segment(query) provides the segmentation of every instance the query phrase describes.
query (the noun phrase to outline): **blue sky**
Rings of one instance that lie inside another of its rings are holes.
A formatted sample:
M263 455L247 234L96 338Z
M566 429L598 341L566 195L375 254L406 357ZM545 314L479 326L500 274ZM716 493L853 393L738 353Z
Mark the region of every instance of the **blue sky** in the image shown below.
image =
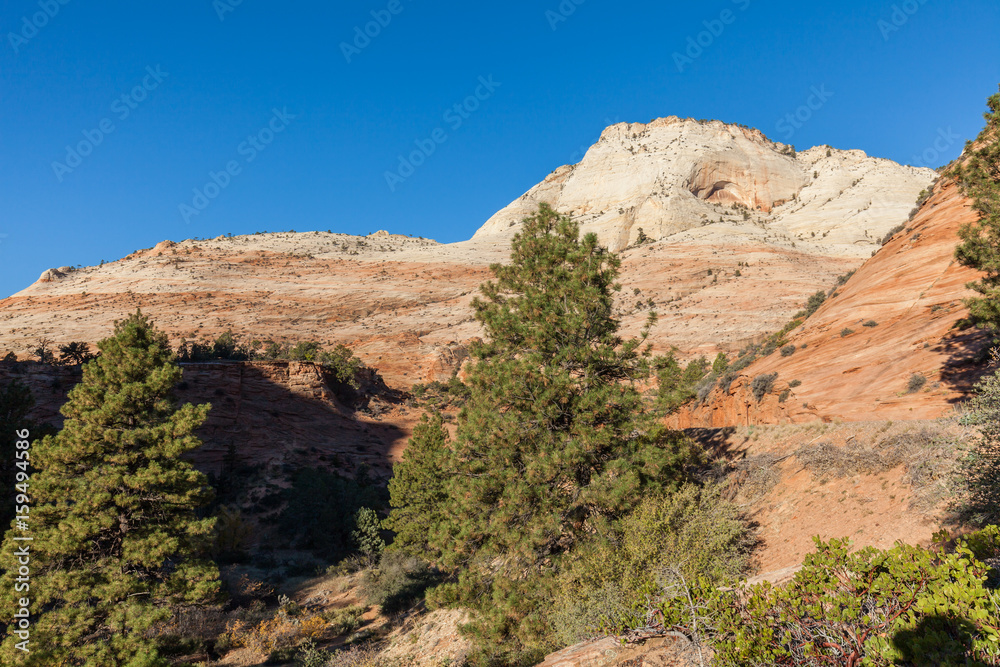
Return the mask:
M911 164L927 152L937 165L951 160L981 127L985 100L1000 84L1000 5L994 0L927 0L805 3L723 0L693 3L578 0L490 3L413 0L271 3L260 0L176 0L170 3L69 0L3 0L0 29L0 297L21 290L48 267L110 261L163 240L294 229L366 234L381 229L449 242L468 238L487 218L561 165L578 160L607 124L675 115L743 123L802 148L825 143Z

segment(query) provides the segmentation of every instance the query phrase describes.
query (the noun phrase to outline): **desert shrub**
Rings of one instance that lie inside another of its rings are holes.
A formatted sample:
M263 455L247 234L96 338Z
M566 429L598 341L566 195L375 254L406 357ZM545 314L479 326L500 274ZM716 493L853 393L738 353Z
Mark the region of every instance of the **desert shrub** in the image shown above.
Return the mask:
M642 227L640 227L637 234L636 245L639 246L646 244L653 240L647 236Z
M877 322L873 320L869 320L864 322L862 326L869 328L873 328L878 326Z
M888 231L881 241L882 246L886 245L894 236L905 229L905 224L900 224Z
M751 384L751 388L754 398L758 403L762 400L764 396L771 392L779 373L772 373L770 374L765 374L755 377Z
M784 457L769 453L765 453L757 455L745 457L732 466L732 482L744 498L749 499L748 504L752 504L765 496L777 485L781 478L781 474L777 467Z
M819 665L842 664L887 666L901 664L965 665L996 664L1000 653L1000 593L985 586L990 567L983 561L1000 553L997 527L990 527L948 553L940 547L925 549L899 543L889 551L867 547L851 553L849 540L816 541L817 551L807 555L802 568L789 584L777 587L767 583L721 589L715 582L701 581L668 591L654 599L646 621L677 630L711 645L717 665Z
M229 645L235 647L244 647L265 658L278 651L297 648L306 641L321 636L328 626L327 621L319 614L302 617L293 617L281 611L274 616L254 624L238 618L229 624L226 636Z
M854 330L845 327L845 328L840 331L840 336L842 337L846 337L855 333Z
M724 499L721 486L716 485L702 486L686 484L674 493L653 495L643 500L612 533L589 547L573 564L566 575L562 593L556 605L561 643L572 643L598 632L618 632L639 625L645 616L648 596L658 591L663 574L669 568L676 568L692 581L699 578L718 583L742 576L749 571L752 552L757 542L753 528L736 505Z
M828 295L825 291L821 290L815 293L808 299L804 310L796 314L794 319L806 319L815 313L823 304L826 300Z
M788 385L791 388L796 388L802 385L801 381L796 379L789 382Z
M979 437L960 467L966 488L957 504L960 515L966 520L980 525L1000 521L1000 370L984 377L977 385L975 395L969 402L962 423L979 427Z
M844 447L837 447L827 441L805 446L796 451L795 455L799 462L818 477L825 478L829 477L838 478L863 474L877 474L901 465L903 461L902 451L897 447L865 448L858 444L851 444Z
M915 393L924 387L927 381L926 377L918 373L913 373L910 378L907 385L907 393Z
M336 636L348 635L358 629L362 623L362 617L365 612L365 608L359 605L352 605L347 607L324 612L322 616L328 622L330 633Z
M793 355L797 349L795 345L789 345L785 346L781 348L781 357L788 357Z
M393 613L404 609L422 596L426 589L441 580L436 572L425 562L419 558L390 550L382 558L378 566L365 572L362 582L361 590L369 604L379 605L384 613Z
M782 391L779 397L779 403L785 403L791 395L791 391L788 389Z
M705 378L696 386L695 390L697 401L700 403L704 403L718 382L718 378L714 372Z
M385 487L374 483L363 469L352 479L318 469L307 468L296 471L292 476L292 486L282 494L287 504L277 519L279 530L289 539L291 547L311 550L315 555L330 562L344 558L354 551L355 545L351 535L356 529L355 516L361 508L384 508L387 500Z
M847 283L850 279L854 275L856 271L851 271L846 274L842 275L837 278L836 285L841 286Z

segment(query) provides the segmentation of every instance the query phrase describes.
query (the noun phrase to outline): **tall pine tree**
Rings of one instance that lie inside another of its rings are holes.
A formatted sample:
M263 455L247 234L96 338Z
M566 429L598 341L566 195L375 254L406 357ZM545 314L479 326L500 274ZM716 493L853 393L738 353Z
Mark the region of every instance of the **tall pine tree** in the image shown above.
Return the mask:
M474 347L467 382L472 393L459 417L456 438L450 442L438 421L429 422L416 433L391 485L393 509L387 525L398 530L395 549L422 550L458 577L457 583L442 586L434 596L438 602L458 602L480 610L472 629L486 648L504 653L543 647L550 630L547 612L561 559L582 542L606 531L648 491L676 483L695 451L687 439L656 424L636 385L650 375L642 338L622 341L612 309L620 260L600 246L592 233L580 239L577 224L543 204L512 242L511 264L491 266L496 280L481 286L482 296L473 302L476 319L483 325L486 341ZM424 532L406 526L428 526Z
M979 215L978 221L963 226L959 233L962 243L956 250L956 257L961 264L985 272L981 280L967 285L981 296L966 299L972 320L1000 336L1000 92L988 99L989 112L985 114L987 124L975 141L967 144L965 156L945 173L957 179L964 193L973 200L973 208Z
M36 472L30 479L31 508L28 531L11 528L2 547L3 566L9 571L0 579L0 623L11 623L19 598L30 597L33 620L28 654L14 648L21 639L9 632L0 647L0 663L7 665L113 667L148 667L167 664L158 652L152 630L180 606L205 604L218 594L218 570L205 559L215 520L199 518L195 511L211 498L207 478L180 457L202 444L192 433L206 418L210 405L177 407L170 392L182 377L165 336L139 312L116 325L114 336L99 343L101 356L84 367L82 382L72 390L62 412L66 420L62 431L35 443L29 454ZM27 543L13 541L16 536L30 536L30 592L15 592L15 551Z

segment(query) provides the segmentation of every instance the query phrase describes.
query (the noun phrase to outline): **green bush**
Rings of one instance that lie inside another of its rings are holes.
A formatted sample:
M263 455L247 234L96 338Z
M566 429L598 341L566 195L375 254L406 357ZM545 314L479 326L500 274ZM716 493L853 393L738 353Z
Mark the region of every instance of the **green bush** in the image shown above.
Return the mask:
M863 323L863 326L869 328L873 328L878 326L877 322L873 320L868 320Z
M907 385L907 393L915 393L924 387L927 381L926 377L918 373L913 373L910 378Z
M796 388L802 385L802 384L801 380L796 380L789 381L788 386L791 388Z
M712 580L687 581L678 589L666 589L656 600L654 618L712 647L717 665L900 665L995 665L1000 657L1000 593L985 586L991 568L982 561L1000 555L1000 530L993 526L959 544L952 554L941 548L927 549L897 543L890 551L867 547L851 553L849 540L816 541L817 551L806 556L803 567L789 584L777 587L768 583L722 589Z
M841 330L840 335L842 337L846 337L854 333L855 333L854 330L845 327L845 328Z
M764 396L771 392L779 373L759 375L751 382L751 389L754 397L758 403L762 400Z
M793 355L797 349L795 345L787 345L781 348L781 357L788 357Z
M616 530L593 544L578 557L564 579L561 595L556 604L561 644L571 644L598 631L618 633L644 624L649 596L658 592L668 571L676 569L689 581L702 580L716 584L742 576L749 571L752 552L757 543L754 531L740 510L732 503L724 499L721 487L686 484L673 493L656 494L646 498L624 519Z
M361 591L368 603L380 606L384 613L392 613L403 610L423 595L426 589L440 581L438 574L419 558L390 550L384 554L378 566L365 572L362 581Z

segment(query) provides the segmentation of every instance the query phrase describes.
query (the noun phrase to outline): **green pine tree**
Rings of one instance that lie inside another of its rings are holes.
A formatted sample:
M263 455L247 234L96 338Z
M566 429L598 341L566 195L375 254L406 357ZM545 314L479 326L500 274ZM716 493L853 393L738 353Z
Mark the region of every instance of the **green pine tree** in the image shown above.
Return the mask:
M456 438L449 443L439 424L429 423L392 483L391 527L430 526L430 530L401 530L395 548L425 547L441 567L457 575L457 583L443 585L432 595L434 603L462 603L480 611L470 629L493 660L531 659L550 645L551 629L548 613L562 559L581 543L609 530L647 491L676 484L695 451L687 439L656 424L636 385L649 376L648 351L641 350L644 338L622 341L612 309L620 260L600 246L592 233L580 239L577 224L543 204L513 240L510 264L490 267L497 280L481 286L483 298L472 302L476 318L484 327L486 341L473 347L467 382L471 393L459 417Z
M181 457L202 444L192 433L206 418L210 405L177 407L170 392L182 377L166 338L139 312L116 325L114 336L99 343L100 357L84 366L82 382L72 390L62 412L66 420L60 433L37 442L29 452L36 472L30 479L31 513L27 533L11 527L2 547L2 564L8 571L0 580L0 623L11 623L19 597L30 597L33 621L28 655L14 648L20 638L10 633L0 646L0 663L7 665L113 667L144 667L167 664L158 652L152 630L180 607L212 601L219 591L217 567L203 557L211 545L214 520L198 518L195 511L211 498L206 478ZM31 579L29 592L15 592L15 551L25 545L13 538L29 534Z
M987 124L976 140L966 146L966 158L956 163L946 174L958 180L962 189L973 201L973 208L979 215L979 220L962 227L959 233L962 243L956 250L956 257L961 264L985 272L984 278L967 285L981 296L966 299L972 321L995 332L1000 328L1000 93L988 99L989 112L985 114Z

